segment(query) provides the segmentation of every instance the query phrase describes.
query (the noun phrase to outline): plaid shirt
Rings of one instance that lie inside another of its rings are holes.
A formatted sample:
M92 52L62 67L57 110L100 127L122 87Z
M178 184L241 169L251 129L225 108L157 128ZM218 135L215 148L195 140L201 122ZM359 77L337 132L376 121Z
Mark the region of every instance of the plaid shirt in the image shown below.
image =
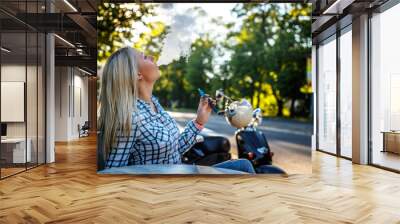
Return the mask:
M126 137L117 133L116 140L110 153L106 163L106 167L117 167L129 165L160 164L181 164L181 155L189 149L195 142L196 136L201 130L195 124L193 120L189 122L182 133L180 133L176 122L162 107L159 103L156 97L152 96L152 100L158 113L153 112L149 104L142 100L138 99L137 104L138 111L137 116L133 115L132 129L130 135Z

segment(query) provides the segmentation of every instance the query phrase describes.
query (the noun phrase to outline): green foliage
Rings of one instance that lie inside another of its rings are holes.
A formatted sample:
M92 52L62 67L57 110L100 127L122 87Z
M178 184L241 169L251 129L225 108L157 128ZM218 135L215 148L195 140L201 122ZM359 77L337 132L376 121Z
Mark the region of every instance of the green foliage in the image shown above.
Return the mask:
M113 52L129 43L137 34L140 38L131 46L157 58L161 52L163 40L168 31L168 27L163 23L159 21L153 22L147 22L143 19L154 15L154 8L158 5L152 4L125 4L103 3L98 4L97 29L98 33L98 64L102 64ZM144 26L150 29L146 32L138 33L138 31L134 28L140 26Z
M235 24L231 23L225 24L220 20L215 19L211 21L224 29L231 30L226 39L221 42L216 41L207 35L201 35L191 45L188 55L179 57L167 65L160 66L161 76L154 88L154 93L165 107L186 108L196 109L198 102L197 88L202 88L209 94L213 95L217 89L224 89L225 93L235 98L247 98L254 107L260 107L267 116L311 116L310 111L311 96L310 84L306 78L307 64L311 56L311 5L294 3L288 4L271 4L241 3L236 5L233 11L241 25L238 30L234 30ZM123 45L125 40L131 40L137 34L139 38L133 43L133 47L158 57L161 51L164 38L170 29L162 22L148 22L145 18L154 15L155 4L136 4L134 9L115 4L104 3L99 5L98 28L98 46L99 52L98 61L102 62L114 51ZM228 52L229 58L221 64L215 64L217 58ZM138 33L134 31L138 24L148 27L148 32Z
M213 68L212 64L213 58L212 51L214 44L206 37L204 38L200 38L194 41L191 46L190 53L188 56L182 56L168 64L160 67L161 77L157 82L154 89L154 94L158 96L161 102L170 107L196 108L198 101L193 99L198 99L198 94L197 89L201 88L208 92L211 91L210 85L211 79L209 76Z
M280 116L284 115L285 103L290 102L290 115L295 115L308 116L309 101L310 95L300 91L306 84L306 63L311 53L311 22L310 18L311 8L305 4L287 4L283 7L276 4L238 4L233 11L236 13L237 17L243 19L243 23L240 30L229 34L231 41L227 44L227 48L233 51L231 60L227 62L233 77L230 83L231 88L238 89L240 93L250 98L254 107L259 107L269 115L275 115ZM304 106L296 111L295 106L296 101L303 102ZM267 83L269 91L264 88ZM269 97L271 94L273 98Z
M182 56L178 59L173 61L167 65L160 66L161 76L157 83L154 87L154 93L159 99L162 104L167 107L187 107L188 99L185 94L189 92L189 85L187 80L185 76L186 62L187 61L185 57Z
M310 57L311 51L311 21L309 17L311 10L307 5L297 4L291 4L291 8L287 13L282 16L282 21L280 22L281 32L278 33L278 39L276 43L275 52L276 55L279 60L277 64L280 65L276 72L279 72L279 77L276 85L281 97L287 101L290 101L290 115L308 116L310 114L309 107L310 109L311 97L310 92L302 92L301 89L307 86L306 74L307 68L307 61ZM296 100L297 101L303 104L301 108L296 110L295 105Z

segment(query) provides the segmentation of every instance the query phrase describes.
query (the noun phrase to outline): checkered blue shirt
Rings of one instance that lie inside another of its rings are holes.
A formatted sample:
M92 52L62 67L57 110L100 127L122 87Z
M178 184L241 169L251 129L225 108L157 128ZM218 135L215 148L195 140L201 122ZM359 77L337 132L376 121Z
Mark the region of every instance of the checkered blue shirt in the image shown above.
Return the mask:
M106 168L130 165L159 164L181 164L181 155L189 149L195 142L196 135L201 131L196 126L193 121L188 122L183 132L180 133L176 122L162 107L159 103L156 97L152 96L152 100L158 113L152 111L149 104L142 100L138 99L137 104L138 111L133 116L132 129L129 136L126 137L117 133L116 140L106 162Z

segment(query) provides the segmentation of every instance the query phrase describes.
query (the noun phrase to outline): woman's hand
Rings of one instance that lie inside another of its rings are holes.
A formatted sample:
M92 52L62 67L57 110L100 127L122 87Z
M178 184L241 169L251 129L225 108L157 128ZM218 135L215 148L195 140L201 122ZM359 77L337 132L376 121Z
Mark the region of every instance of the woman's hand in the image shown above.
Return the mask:
M204 95L200 100L197 112L196 122L201 125L205 125L207 123L212 110L212 108L210 104L215 105L215 100L214 100L207 95Z

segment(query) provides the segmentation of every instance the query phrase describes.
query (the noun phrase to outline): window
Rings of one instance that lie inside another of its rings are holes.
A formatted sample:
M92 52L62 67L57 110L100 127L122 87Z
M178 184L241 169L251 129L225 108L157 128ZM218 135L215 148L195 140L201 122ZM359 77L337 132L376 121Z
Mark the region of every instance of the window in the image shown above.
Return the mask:
M46 55L45 50L45 35L12 15L17 14L22 17L28 13L41 13L43 9L44 1L36 1L32 2L22 1L0 1L0 8L6 10L14 10L13 13L8 14L3 11L0 14L2 21L0 24L0 45L1 49L0 66L0 81L1 103L0 107L1 117L0 121L2 129L2 137L0 147L0 178L2 178L18 173L45 163L45 70L44 68Z
M319 46L317 58L318 56L318 107L318 149L324 151L332 153L336 153L336 116L336 75L337 77L336 68L336 36L333 36Z
M373 164L397 170L400 170L400 102L399 98L400 94L400 65L399 61L400 43L399 45L400 34L397 29L400 18L400 5L397 5L379 14L375 14L371 19L371 78L370 117L371 123L370 128L370 135L372 143L371 156Z
M345 157L352 158L352 35L351 26L349 26L343 30L340 39L340 79L340 154Z

